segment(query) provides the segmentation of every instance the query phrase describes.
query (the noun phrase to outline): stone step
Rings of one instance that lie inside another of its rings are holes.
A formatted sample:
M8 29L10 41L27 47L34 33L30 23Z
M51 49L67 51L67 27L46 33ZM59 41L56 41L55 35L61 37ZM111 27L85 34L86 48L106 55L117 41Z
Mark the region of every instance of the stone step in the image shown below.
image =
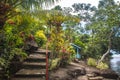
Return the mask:
M88 80L88 77L85 75L80 75L82 76L78 76L76 80Z
M89 77L95 77L95 74L91 74L93 73L89 74L91 73L87 74L85 74Z
M40 49L37 50L33 52L31 53L33 54L37 54L35 53L40 54L46 55L46 50ZM50 55L50 51L48 49L47 53L48 51L48 57Z
M24 61L29 62L46 62L46 58L28 58Z
M19 78L28 77L32 77L37 78L38 77L42 77L46 75L46 70L44 69L22 69L20 70L16 73L15 77L21 77Z
M43 68L46 68L46 62L24 62L23 64L23 68L33 68L31 69L38 68L36 69L41 68L39 69Z
M25 77L27 78L14 78L10 80L45 80L45 78L29 78Z
M44 54L46 54L46 50L43 50L39 49L33 52L32 53ZM47 52L50 53L50 51Z
M104 78L103 80L120 80L120 79L108 79Z
M30 54L27 59L23 62L21 69L22 67L22 69L18 71L15 75L12 80L45 80L46 74L46 50L40 49L38 49L38 50L31 53ZM48 56L50 52L51 51L48 51Z
M96 77L90 77L87 79L92 80L103 80L103 77L102 76L98 76Z
M34 53L35 54L31 54L27 57L30 58L45 58L46 56L46 55Z
M45 55L37 54L30 54L26 60L24 61L33 62L46 62L46 56Z

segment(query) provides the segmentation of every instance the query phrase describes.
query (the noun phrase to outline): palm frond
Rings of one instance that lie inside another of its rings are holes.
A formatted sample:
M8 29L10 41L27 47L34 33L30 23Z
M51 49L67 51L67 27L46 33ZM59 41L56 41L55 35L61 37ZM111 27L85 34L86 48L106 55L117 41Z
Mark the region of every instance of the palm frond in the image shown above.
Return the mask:
M19 5L26 9L40 8L42 7L49 6L50 6L59 1L61 0L0 0L0 3L3 3L11 5L13 7L15 7Z

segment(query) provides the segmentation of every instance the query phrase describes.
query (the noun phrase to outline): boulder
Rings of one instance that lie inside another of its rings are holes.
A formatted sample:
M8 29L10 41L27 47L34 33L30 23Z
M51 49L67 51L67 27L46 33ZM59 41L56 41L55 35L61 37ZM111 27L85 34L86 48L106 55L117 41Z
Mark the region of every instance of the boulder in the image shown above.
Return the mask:
M38 48L38 43L37 45L36 41L33 40L29 41L30 40L26 41L26 44L24 48L27 52L28 51L32 52L37 50Z
M86 73L86 70L83 68L79 69L76 69L67 71L67 74L73 77L77 77L83 75L87 74Z
M119 78L118 74L113 71L109 69L107 70L96 71L92 72L97 76L101 76L105 78L114 79L118 79Z

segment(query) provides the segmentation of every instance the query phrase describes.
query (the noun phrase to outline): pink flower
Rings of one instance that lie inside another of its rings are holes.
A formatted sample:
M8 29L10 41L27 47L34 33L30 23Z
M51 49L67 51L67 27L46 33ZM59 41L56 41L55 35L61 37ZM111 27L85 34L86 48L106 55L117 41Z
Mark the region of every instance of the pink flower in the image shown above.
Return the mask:
M66 49L64 47L62 50L63 53L66 53Z

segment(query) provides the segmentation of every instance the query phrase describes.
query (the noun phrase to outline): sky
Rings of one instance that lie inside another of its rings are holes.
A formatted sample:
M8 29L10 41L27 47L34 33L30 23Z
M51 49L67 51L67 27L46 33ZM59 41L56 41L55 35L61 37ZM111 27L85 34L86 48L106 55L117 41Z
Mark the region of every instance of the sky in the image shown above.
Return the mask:
M56 4L46 9L50 9L56 6L56 5L60 5L62 7L69 7L75 3L89 3L93 5L91 6L97 6L99 2L99 0L62 0L60 1L56 3L54 3ZM120 0L114 0L116 1L120 1Z
M61 0L58 4L62 6L63 8L63 6L66 7L70 7L72 4L77 3L91 3L93 5L97 6L99 0Z

